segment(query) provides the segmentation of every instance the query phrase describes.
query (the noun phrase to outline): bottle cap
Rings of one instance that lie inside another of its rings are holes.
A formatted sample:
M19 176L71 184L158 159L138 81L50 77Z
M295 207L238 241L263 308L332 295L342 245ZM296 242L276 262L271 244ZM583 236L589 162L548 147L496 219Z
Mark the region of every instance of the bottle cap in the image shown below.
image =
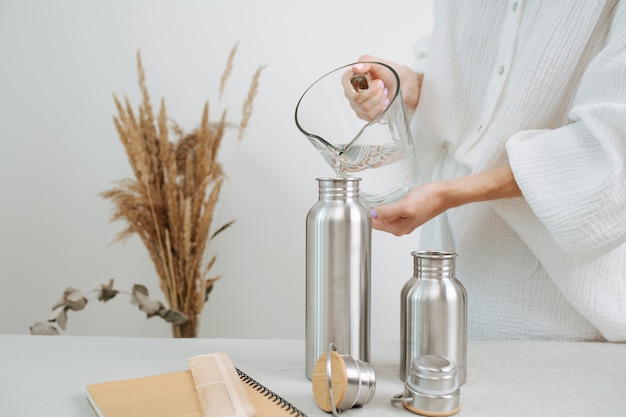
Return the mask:
M410 377L406 379L404 393L396 395L391 400L393 404L401 403L408 410L419 415L444 417L456 414L460 408L460 391L458 383L456 367L453 361L441 356L433 355L423 355L413 360Z
M339 354L331 342L328 352L321 355L313 370L312 382L313 386L313 394L318 407L324 411L331 412L336 416L341 412L353 407L366 405L373 397L375 390L375 375L373 369L365 362L353 359L350 355Z

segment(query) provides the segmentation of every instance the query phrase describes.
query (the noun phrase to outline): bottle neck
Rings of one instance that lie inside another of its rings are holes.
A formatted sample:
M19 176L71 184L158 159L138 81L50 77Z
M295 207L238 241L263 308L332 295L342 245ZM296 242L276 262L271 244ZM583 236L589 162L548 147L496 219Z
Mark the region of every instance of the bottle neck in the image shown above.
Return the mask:
M455 259L457 254L453 252L439 251L416 251L412 253L414 260L414 276L425 279L442 279L446 278L450 279L455 277Z
M356 178L347 178L338 177L334 178L317 178L319 189L319 201L345 201L359 198L359 185L360 179Z

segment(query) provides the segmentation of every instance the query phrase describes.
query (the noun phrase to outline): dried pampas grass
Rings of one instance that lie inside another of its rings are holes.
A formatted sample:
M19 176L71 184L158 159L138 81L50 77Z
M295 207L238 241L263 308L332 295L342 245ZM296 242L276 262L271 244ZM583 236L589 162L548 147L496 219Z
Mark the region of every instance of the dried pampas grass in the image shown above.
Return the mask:
M101 194L115 204L111 221L122 220L128 224L118 235L116 240L123 240L133 234L138 234L155 266L161 288L171 309L184 313L188 318L185 323L173 325L174 337L196 337L199 315L218 276L208 276L216 256L206 257L209 241L232 225L233 220L220 226L210 234L216 207L224 181L224 173L217 155L226 130L230 125L226 119L226 110L222 111L218 121L212 123L209 118L209 103L205 103L199 128L186 135L177 124L169 129L165 103L162 99L159 112L155 116L150 100L141 58L138 51L137 64L142 101L136 114L126 97L123 102L114 96L117 112L114 123L127 154L135 178L119 180L113 188ZM254 74L248 95L244 102L241 120L238 126L238 138L242 139L250 119L263 65ZM234 44L220 83L219 96L224 93L227 80L231 73L238 44ZM170 141L170 133L178 137L175 141Z

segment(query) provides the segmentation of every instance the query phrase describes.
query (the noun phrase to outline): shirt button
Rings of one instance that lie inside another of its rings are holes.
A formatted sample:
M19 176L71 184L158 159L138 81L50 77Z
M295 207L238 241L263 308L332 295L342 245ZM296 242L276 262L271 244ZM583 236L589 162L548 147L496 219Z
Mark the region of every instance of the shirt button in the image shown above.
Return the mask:
M514 2L512 6L512 11L515 12L516 12L518 4L517 2Z
M504 70L504 66L500 66L498 69L498 74L501 75L503 74Z

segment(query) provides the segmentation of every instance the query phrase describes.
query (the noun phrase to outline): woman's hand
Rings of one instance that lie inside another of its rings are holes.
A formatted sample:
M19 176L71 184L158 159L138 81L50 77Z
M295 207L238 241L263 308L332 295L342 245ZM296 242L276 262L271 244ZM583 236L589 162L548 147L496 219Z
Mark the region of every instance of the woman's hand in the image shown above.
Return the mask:
M372 225L374 229L386 231L398 236L410 233L423 224L450 208L456 207L473 202L484 201L522 196L510 166L506 165L483 172L453 179L426 183L413 189L402 199L396 202L378 207L372 211Z
M381 66L373 65L369 62L380 62L393 68L397 73L400 79L400 86L406 110L413 112L418 105L423 75L414 72L408 67L368 55L360 57L358 63L352 67L352 71L347 71L342 80L346 97L349 101L352 108L359 118L369 121L381 112L389 104L390 94L388 87L395 86L395 78L388 72L381 70ZM356 90L350 81L353 75L366 74L369 78L369 89L362 91Z
M397 236L408 234L429 220L435 217L446 209L445 203L442 197L441 188L441 182L431 182L419 186L410 191L405 197L398 201L390 204L380 206L372 211L372 227L375 229L389 232Z

